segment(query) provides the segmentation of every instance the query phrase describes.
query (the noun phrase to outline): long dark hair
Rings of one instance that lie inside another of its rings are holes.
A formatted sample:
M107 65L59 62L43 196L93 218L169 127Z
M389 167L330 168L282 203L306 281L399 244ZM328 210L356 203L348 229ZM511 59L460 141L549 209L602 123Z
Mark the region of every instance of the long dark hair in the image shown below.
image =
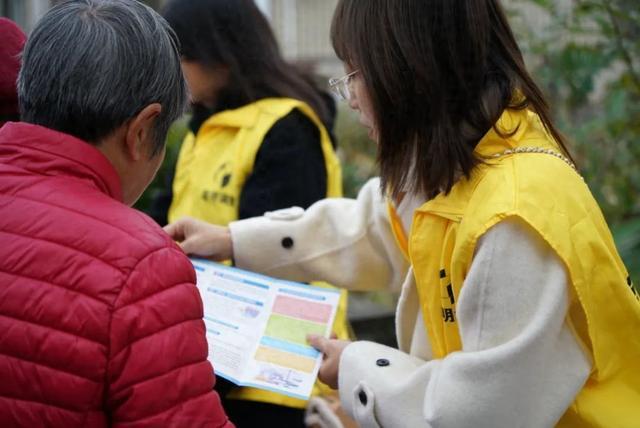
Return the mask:
M230 69L230 82L218 97L218 105L226 108L236 108L266 97L289 97L306 102L326 125L331 122L330 113L320 94L298 70L282 58L276 39L267 20L252 0L170 0L161 12L176 33L181 43L183 57L209 67L224 65Z
M449 192L460 174L469 177L473 169L481 160L474 155L476 145L507 108L519 110L528 108L536 112L549 132L568 154L563 138L551 121L548 106L540 90L526 70L523 59L507 20L498 0L393 0L340 0L334 16L331 33L334 48L338 56L351 67L359 70L367 88L374 112L379 139L378 156L383 187L395 197L408 188L430 198L441 192ZM523 95L519 100L513 97L518 91Z

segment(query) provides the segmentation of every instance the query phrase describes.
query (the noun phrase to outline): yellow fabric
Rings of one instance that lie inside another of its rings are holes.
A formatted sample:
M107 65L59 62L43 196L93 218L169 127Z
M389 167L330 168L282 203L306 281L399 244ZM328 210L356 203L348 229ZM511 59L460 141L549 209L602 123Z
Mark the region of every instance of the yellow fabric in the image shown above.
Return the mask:
M207 119L200 128L196 137L192 132L188 134L184 141L178 158L173 186L173 198L168 215L169 222L173 222L184 216L191 216L214 224L225 225L238 219L239 198L246 181L252 171L257 153L266 135L276 122L295 109L301 110L319 129L327 173L327 197L342 197L342 181L340 165L327 131L311 108L302 101L285 98L270 98L261 100L237 109L220 112Z
M527 110L516 111L506 110L498 122L499 133L492 129L477 146L476 153L488 160L475 170L470 179L461 179L448 195L441 194L415 211L408 247L424 319L435 357L441 358L461 348L455 305L470 267L477 241L489 228L508 217L519 218L533 228L550 246L566 266L572 289L573 300L569 312L569 321L593 360L593 370L586 384L557 426L562 427L637 427L640 396L640 303L632 290L628 274L617 252L610 232L598 206L581 177L562 160L546 153L520 153L490 159L492 154L519 147L538 147L561 151L545 130L537 115Z
M276 122L295 109L301 110L318 128L327 172L327 197L342 197L342 181L340 164L334 150L327 130L310 107L302 101L286 98L271 98L261 100L240 108L217 113L204 122L196 136L192 133L188 134L183 143L178 159L173 187L173 198L169 213L169 222L173 222L184 216L192 216L213 224L226 225L238 219L239 198L246 181L252 171L256 155L266 135ZM306 401L259 389L246 387L235 389L229 394L229 398L257 401L299 408L306 408ZM340 301L332 331L341 339L348 339L352 337L347 318L347 291L341 290ZM329 393L330 388L318 381L314 387L313 395ZM313 283L323 287L332 287L325 283Z
M407 261L409 261L408 246L408 239L404 230L404 227L400 218L397 213L393 204L392 204L390 200L387 203L387 207L389 215L390 221L391 226L396 243L401 252Z

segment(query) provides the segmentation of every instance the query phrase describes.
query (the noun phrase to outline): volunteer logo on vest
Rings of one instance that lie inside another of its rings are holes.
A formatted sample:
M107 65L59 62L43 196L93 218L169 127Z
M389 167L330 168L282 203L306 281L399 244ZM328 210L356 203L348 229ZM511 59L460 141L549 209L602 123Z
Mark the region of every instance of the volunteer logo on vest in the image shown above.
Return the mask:
M202 191L202 198L203 200L214 204L219 203L231 206L235 206L236 202L236 197L231 193L225 193L223 190L231 184L232 176L230 170L229 172L230 167L228 163L224 163L213 173L213 188Z

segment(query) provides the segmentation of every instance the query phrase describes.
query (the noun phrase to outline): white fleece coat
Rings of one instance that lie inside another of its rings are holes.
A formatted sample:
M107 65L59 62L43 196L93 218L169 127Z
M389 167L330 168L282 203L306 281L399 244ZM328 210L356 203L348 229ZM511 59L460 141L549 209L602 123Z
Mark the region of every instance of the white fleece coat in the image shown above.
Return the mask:
M268 213L261 217L235 222L230 225L236 265L242 268L297 281L323 280L353 290L389 289L401 292L396 315L398 350L370 342L354 342L343 351L339 369L339 392L344 408L364 427L421 427L473 428L552 427L574 400L592 370L589 357L566 321L568 306L573 303L564 268L555 254L529 227L514 220L503 221L491 229L479 240L470 270L459 297L457 310L463 350L434 360L419 304L413 272L398 248L391 231L385 199L381 197L378 178L365 184L357 199L326 199L305 210L294 208ZM397 210L407 232L410 228L413 211L424 202L407 195Z

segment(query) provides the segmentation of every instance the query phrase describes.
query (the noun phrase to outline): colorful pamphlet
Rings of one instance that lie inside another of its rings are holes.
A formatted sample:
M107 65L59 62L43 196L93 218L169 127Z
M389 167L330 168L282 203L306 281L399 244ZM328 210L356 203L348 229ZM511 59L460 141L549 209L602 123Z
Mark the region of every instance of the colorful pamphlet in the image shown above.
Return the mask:
M197 285L204 304L204 319L209 349L209 358L215 369L216 374L238 385L255 387L280 393L305 400L309 398L321 363L321 354L306 343L306 334L330 335L340 295L338 290L322 288L310 285L282 280L199 259L191 259L197 273Z

